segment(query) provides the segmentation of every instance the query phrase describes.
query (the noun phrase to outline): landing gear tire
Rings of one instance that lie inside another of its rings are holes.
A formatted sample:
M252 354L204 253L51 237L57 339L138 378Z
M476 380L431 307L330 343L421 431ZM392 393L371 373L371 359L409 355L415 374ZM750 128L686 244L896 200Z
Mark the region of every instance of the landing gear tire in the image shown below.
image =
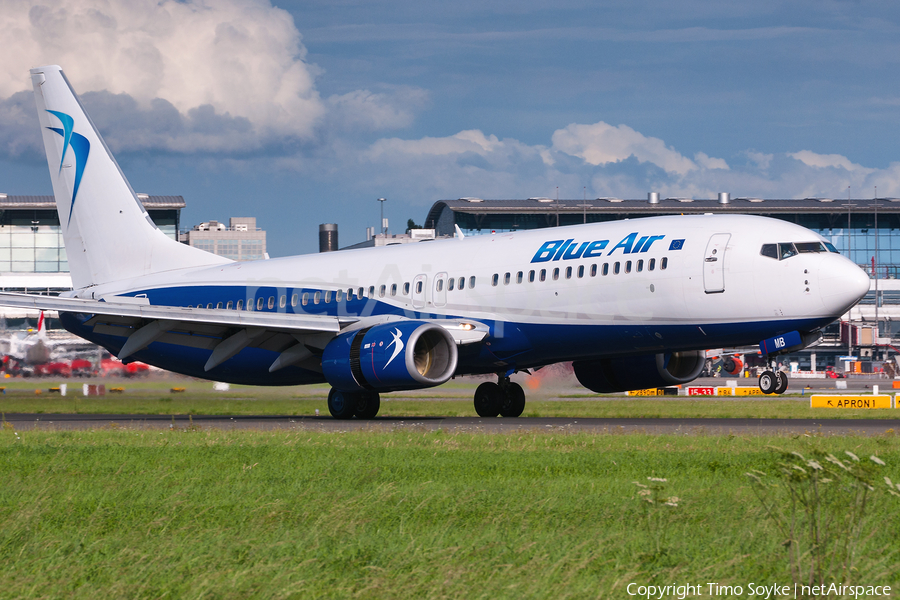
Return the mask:
M356 394L342 391L332 388L329 393L328 398L328 407L331 414L334 418L343 420L352 418L357 407Z
M354 413L357 418L362 419L372 419L376 417L380 407L380 395L376 392L359 392L357 396Z
M519 417L524 410L526 399L524 390L518 383L510 382L502 389L503 395L502 401L499 412L502 417Z
M771 394L776 393L777 381L776 373L766 370L759 377L759 389L765 394Z
M788 388L789 380L788 382L788 377L783 371L779 371L775 373L776 383L774 391L775 394L783 394Z
M485 382L478 386L474 395L474 404L476 412L479 416L485 418L498 416L501 411L501 407L504 397L499 385L492 382Z

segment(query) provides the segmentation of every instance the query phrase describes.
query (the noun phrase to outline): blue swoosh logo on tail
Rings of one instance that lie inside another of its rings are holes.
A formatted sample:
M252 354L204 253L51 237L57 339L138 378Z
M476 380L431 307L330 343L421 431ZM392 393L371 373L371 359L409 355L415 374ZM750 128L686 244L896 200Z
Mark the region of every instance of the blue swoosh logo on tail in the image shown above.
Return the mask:
M58 118L64 128L48 127L51 131L55 132L63 137L63 149L59 169L61 171L69 147L71 146L75 157L75 176L69 216L67 226L71 221L75 202L90 149L90 142L86 137L74 131L74 119L68 114L56 111L46 111Z

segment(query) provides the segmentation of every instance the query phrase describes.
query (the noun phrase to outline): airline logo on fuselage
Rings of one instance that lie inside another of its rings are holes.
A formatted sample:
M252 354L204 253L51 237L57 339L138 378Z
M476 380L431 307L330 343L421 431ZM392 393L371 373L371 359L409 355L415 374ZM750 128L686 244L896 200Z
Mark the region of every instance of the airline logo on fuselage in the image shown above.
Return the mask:
M540 247L532 259L531 263L611 256L618 250L622 249L622 254L644 253L649 251L654 242L664 239L666 235L651 235L639 236L639 232L632 232L616 244L608 253L604 253L609 244L609 240L603 240L579 242L573 239L547 241Z

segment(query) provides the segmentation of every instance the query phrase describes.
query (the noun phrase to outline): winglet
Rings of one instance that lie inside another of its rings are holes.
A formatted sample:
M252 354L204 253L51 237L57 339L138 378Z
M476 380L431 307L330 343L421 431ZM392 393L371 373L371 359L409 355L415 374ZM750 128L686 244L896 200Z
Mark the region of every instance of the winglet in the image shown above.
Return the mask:
M465 236L459 227L458 224L454 224L456 237L461 240L464 239Z

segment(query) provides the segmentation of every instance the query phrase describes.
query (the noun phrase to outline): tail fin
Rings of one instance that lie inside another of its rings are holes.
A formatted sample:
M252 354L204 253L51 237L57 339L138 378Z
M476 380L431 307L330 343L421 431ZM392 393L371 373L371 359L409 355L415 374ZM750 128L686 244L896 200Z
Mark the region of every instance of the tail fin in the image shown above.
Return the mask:
M41 311L38 323L38 327L37 334L39 339L46 339L46 327L45 316L44 311Z
M157 228L138 199L59 66L32 68L31 73L39 119L74 288L79 289L142 275L187 267L220 264L232 261L188 246L169 238Z

